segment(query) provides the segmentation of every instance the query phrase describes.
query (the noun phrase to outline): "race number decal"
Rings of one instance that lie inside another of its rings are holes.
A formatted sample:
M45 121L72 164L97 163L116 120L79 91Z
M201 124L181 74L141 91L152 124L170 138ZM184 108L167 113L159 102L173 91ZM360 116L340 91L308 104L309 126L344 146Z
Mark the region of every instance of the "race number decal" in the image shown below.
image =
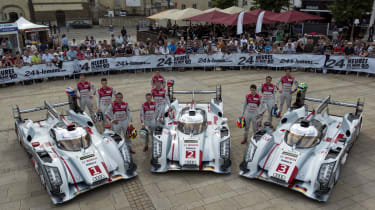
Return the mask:
M94 166L87 169L89 170L91 175L94 176L95 176L102 173L101 170L97 164L96 166Z
M186 153L185 158L188 159L195 159L196 157L196 151L194 150L186 150Z
M276 171L284 174L288 174L287 173L289 169L291 167L285 164L282 164L280 163L277 167Z

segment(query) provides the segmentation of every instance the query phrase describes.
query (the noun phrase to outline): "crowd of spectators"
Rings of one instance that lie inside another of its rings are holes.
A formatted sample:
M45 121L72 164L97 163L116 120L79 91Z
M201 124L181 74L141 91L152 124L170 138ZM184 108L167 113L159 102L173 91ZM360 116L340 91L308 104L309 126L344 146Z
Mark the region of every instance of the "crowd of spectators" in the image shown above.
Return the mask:
M148 38L146 41L137 41L134 37L121 30L121 33L113 34L106 40L97 40L92 36L87 36L85 40L79 42L73 38L72 40L64 34L60 35L51 35L48 42L37 45L27 45L22 54L11 50L12 43L7 39L2 40L1 45L1 67L15 66L20 67L26 65L40 64L53 65L61 67L63 62L67 61L98 58L126 56L138 56L152 54L164 55L187 54L211 54L219 52L224 53L270 53L277 54L281 53L286 54L302 53L370 57L375 57L375 42L367 42L356 40L353 42L341 39L338 31L333 32L331 37L320 35L313 36L306 34L298 38L291 37L279 27L272 32L266 35L252 36L247 33L240 36L230 36L225 31L220 33L220 37L212 35L215 33L209 32L206 37L194 32L200 28L188 27L185 36L168 38L161 30L156 39L152 40Z

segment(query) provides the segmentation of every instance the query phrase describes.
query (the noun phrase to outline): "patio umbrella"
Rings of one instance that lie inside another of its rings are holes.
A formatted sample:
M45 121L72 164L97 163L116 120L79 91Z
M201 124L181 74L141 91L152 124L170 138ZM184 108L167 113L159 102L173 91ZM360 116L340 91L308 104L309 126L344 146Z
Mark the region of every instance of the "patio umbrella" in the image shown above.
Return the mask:
M184 20L189 21L200 21L204 22L215 23L215 19L223 18L231 16L230 14L229 14L214 10L215 11L207 12L209 13L204 13L199 15L184 19Z
M290 10L285 12L280 13L269 18L267 19L273 20L279 22L291 23L292 22L302 22L308 20L319 20L324 19L324 18L306 13L301 12L294 10Z
M223 10L219 8L215 7L213 8L212 8L202 11L204 13L208 13L214 11L224 12L223 11Z
M166 10L155 14L148 17L147 17L148 19L157 20L166 19L166 17L175 12L180 11L177 9L169 9L171 10Z
M234 14L242 12L245 12L246 10L246 9L234 6L227 8L222 11L229 14Z
M202 11L197 9L192 8L189 8L182 10L172 13L168 15L167 15L166 19L177 20L183 20L191 17L196 16L203 13Z
M269 19L276 15L281 14L279 13L278 13L270 11L259 9L255 9L257 10L253 10L248 12L247 13L257 16L259 16L260 13L264 11L265 11L264 17L263 18L271 21L274 21Z

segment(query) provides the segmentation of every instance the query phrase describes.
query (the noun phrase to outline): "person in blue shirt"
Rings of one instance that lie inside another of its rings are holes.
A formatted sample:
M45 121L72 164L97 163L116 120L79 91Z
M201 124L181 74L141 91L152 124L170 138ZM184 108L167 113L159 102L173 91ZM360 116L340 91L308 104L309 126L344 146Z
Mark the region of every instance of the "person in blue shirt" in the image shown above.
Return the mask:
M69 42L68 38L64 33L62 36L62 41L61 39L62 45L62 49L63 49L67 48L68 50L69 46Z
M270 53L272 49L272 46L271 46L269 41L267 41L265 47L264 45L264 49L265 53Z
M177 47L174 40L173 39L169 45L168 44L169 51L173 54L175 54Z

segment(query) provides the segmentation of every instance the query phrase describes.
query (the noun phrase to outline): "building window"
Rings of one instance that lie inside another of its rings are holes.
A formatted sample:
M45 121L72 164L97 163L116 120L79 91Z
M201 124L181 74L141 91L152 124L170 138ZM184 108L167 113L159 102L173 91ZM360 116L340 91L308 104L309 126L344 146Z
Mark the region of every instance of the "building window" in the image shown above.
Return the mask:
M211 5L211 1L208 1L208 6L210 9Z
M161 6L161 2L155 2L155 7L160 8Z
M194 4L193 3L192 8L196 9L198 7L196 6L198 5Z
M248 1L247 0L243 0L243 4L241 5L246 6L248 5Z
M184 4L182 4L181 7L181 9L186 9L186 5Z

